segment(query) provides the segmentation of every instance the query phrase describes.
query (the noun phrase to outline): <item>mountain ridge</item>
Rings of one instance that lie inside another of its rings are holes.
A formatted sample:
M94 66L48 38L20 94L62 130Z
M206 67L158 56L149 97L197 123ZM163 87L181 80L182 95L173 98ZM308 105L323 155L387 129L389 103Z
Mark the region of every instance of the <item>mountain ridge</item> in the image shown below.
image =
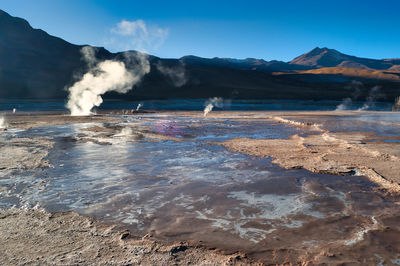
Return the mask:
M351 65L355 68L359 68L361 69L368 68L378 70L387 70L395 65L400 64L400 60L396 59L375 59L363 58L350 55L344 54L334 49L316 47L312 50L295 58L288 63L291 64L295 64L313 67L317 68L330 67L337 67L341 66L346 67Z
M326 73L314 73L310 70L351 66L361 69L381 71L385 70L395 71L400 70L400 59L387 59L381 60L360 58L343 54L333 49L318 47L288 62L250 58L243 59L225 58L205 58L194 56L184 56L178 59L165 59L150 55L148 57L151 67L150 73L145 76L140 84L126 94L107 93L104 98L114 98L127 100L134 99L177 98L205 98L217 96L231 98L256 99L260 98L289 99L341 99L348 94L345 83L350 83L355 79L365 83L365 91L361 90L361 95L368 95L369 86L381 85L386 96L385 100L390 101L399 94L398 89L399 84L397 80L380 79L381 75L370 75L375 72L358 72L356 76L347 75L342 71L327 70ZM84 73L87 67L81 56L80 50L84 45L76 45L51 35L40 29L33 29L26 20L12 16L0 9L0 97L5 99L10 98L66 98L68 94L65 88L72 84L80 74ZM138 53L131 51L112 53L102 47L97 47L97 56L100 60L113 59L124 61L124 53ZM172 76L161 72L160 65L181 71L185 78L185 82L177 84ZM370 73L366 76L359 75L360 73Z

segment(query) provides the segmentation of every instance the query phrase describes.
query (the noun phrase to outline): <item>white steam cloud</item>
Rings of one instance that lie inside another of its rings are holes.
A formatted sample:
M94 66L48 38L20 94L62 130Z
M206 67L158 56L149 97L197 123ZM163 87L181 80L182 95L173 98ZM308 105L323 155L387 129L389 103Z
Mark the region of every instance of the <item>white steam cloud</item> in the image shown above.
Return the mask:
M211 112L214 106L212 104L208 104L208 106L207 104L204 110L204 117L207 116L208 113Z
M81 51L84 59L88 65L89 71L78 81L69 88L69 97L67 107L70 111L72 116L81 116L90 115L93 107L98 106L103 102L101 95L110 91L115 91L119 93L127 93L136 84L140 81L142 77L150 71L150 65L146 55L139 53L134 55L130 54L125 55L127 61L132 60L133 55L136 63L134 68L128 70L124 62L112 60L98 61L95 56L96 51L93 47L85 46Z
M9 126L8 125L4 116L0 116L0 129L5 129Z
M142 103L139 103L136 108L136 112L137 110L138 112L143 105Z
M213 97L215 98L211 98L205 102L205 108L203 112L204 112L204 117L207 116L208 113L212 111L213 107L215 106L219 108L222 108L223 106L223 99L219 97Z
M159 61L156 65L157 69L164 75L170 78L175 87L179 87L183 86L187 81L184 62L180 61L178 66L170 67L160 62Z
M108 40L107 40L106 44L114 47L118 50L126 50L135 49L141 51L153 51L158 49L164 42L168 36L169 32L168 28L161 28L157 26L148 26L143 20L139 19L134 21L123 20L116 24L111 30L112 37Z

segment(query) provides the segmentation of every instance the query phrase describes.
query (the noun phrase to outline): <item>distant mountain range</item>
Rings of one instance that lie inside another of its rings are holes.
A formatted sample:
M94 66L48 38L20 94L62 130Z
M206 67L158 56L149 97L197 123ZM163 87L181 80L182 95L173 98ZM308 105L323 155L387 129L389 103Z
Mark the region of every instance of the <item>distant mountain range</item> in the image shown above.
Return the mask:
M296 64L300 65L313 67L317 68L334 67L350 68L367 69L381 70L394 71L398 71L400 68L400 59L385 59L379 60L373 59L361 58L344 54L337 51L333 49L323 48L316 47L311 51L296 58L291 61L290 60L290 64Z
M241 69L248 69L264 71L282 71L305 70L320 68L333 67L349 68L368 69L379 70L396 71L400 71L400 59L384 59L380 60L363 58L347 55L339 52L333 49L316 47L309 52L299 56L289 62L277 61L266 61L262 59L246 58L247 59L215 58L209 59L191 56L182 57L183 60L191 62L197 62L205 64L215 65L229 67L233 67Z
M164 59L149 55L151 70L143 79L141 83L127 94L122 95L114 93L108 93L105 97L130 100L136 99L195 98L205 98L217 96L230 98L253 99L335 99L339 100L348 97L355 97L354 90L357 89L357 99L367 98L372 87L380 86L380 101L394 101L395 97L400 95L400 59L384 59L380 60L363 58L347 55L332 49L318 47L288 62L276 61L266 61L262 59L203 58L194 56L187 56L177 59ZM39 29L33 29L26 20L11 16L0 9L0 99L16 98L65 99L68 94L65 88L76 80L76 76L86 70L87 66L82 60L80 51L83 45L75 45L56 37L50 35ZM126 60L122 53L112 53L103 48L97 48L97 57L101 59L111 59ZM135 50L124 53L136 54ZM168 68L167 72L162 70Z

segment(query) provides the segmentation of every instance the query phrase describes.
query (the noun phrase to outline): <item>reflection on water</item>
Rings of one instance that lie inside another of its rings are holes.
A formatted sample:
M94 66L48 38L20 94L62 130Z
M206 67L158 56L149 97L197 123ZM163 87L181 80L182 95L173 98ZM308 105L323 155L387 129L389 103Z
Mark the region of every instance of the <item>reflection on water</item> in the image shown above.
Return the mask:
M18 136L54 136L55 144L48 157L53 167L34 171L17 171L0 179L0 185L8 191L0 196L0 207L31 206L38 204L52 211L74 210L82 214L94 216L108 222L117 223L139 234L150 232L161 239L200 240L211 245L217 245L228 248L241 248L256 249L270 245L270 239L293 238L302 245L324 240L352 243L351 235L363 229L358 225L371 222L373 218L387 211L400 210L394 199L386 198L372 189L376 186L362 177L344 177L314 174L303 170L284 170L270 163L270 159L262 159L231 152L211 141L217 142L236 137L271 138L285 138L295 134L304 134L304 131L275 122L179 117L146 115L139 118L127 118L117 122L108 122L108 125L93 124L66 125L33 129L12 133ZM95 125L121 129L129 127L133 130L145 130L179 138L184 141L144 139L131 139L131 131L120 130L113 135L100 137L113 145L101 145L91 142L71 141L71 137L90 134L84 129ZM307 233L298 234L300 229Z

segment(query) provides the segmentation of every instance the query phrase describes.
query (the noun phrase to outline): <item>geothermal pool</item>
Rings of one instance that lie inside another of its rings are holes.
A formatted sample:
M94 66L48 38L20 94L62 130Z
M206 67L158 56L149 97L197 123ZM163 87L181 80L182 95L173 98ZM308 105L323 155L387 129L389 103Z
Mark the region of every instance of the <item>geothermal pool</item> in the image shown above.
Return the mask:
M400 258L398 252L387 249L387 245L393 245L398 232L384 231L385 227L399 228L400 197L378 189L377 185L362 176L338 176L317 174L301 169L286 170L271 163L271 158L261 158L231 151L219 144L224 141L242 137L261 139L286 139L293 135L305 136L319 133L313 127L300 127L264 119L262 112L255 117L241 114L210 117L188 114L143 114L131 116L115 116L116 120L99 123L69 124L3 132L1 138L50 138L54 143L47 157L51 167L28 170L14 170L0 178L0 208L42 207L52 212L74 211L129 230L137 236L147 235L166 242L181 241L191 241L227 251L243 250L255 258L266 260L271 255L297 256L303 252L328 246L341 247L344 251L362 243L370 246L368 251L395 262ZM377 133L388 138L399 136L399 128L392 118L386 122L374 115L358 116L332 116L323 120L305 116L303 120L317 122L330 131L365 131ZM371 236L369 232L374 230L380 233Z

